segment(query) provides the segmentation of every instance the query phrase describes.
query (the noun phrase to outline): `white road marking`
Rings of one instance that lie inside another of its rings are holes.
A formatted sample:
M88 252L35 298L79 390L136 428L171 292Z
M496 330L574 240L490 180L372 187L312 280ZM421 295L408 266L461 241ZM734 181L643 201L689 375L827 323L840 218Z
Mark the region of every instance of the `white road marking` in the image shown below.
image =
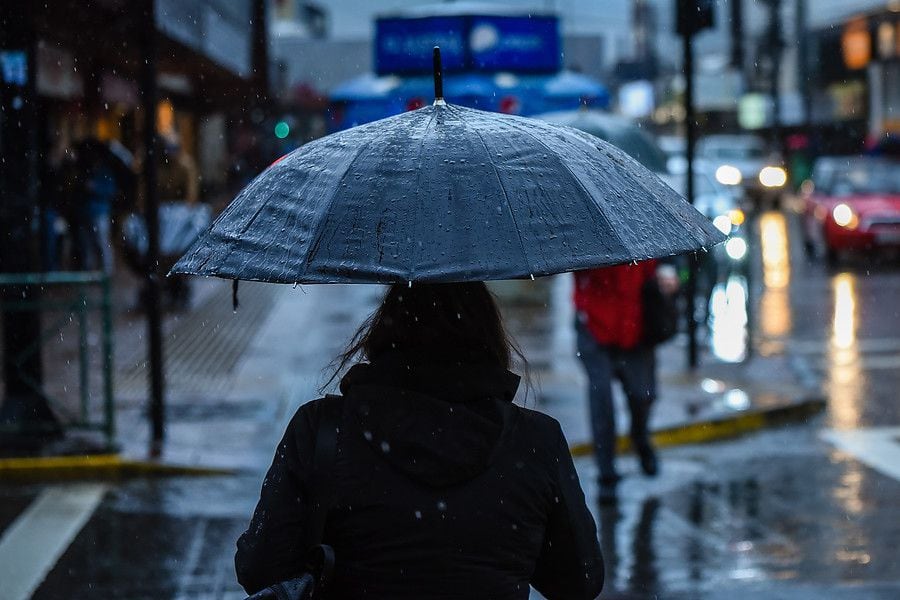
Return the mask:
M12 524L0 538L0 596L0 600L28 600L39 586L93 513L105 494L108 486L101 484L78 484L52 487L44 491Z
M900 339L891 337L893 338L867 338L859 339L856 346L861 353L885 353L900 352ZM799 354L826 354L829 349L829 339L796 339L787 342L787 346L791 352Z
M896 480L900 480L900 427L880 427L874 428L843 431L833 430L827 430L820 433L821 438L851 455L868 466Z

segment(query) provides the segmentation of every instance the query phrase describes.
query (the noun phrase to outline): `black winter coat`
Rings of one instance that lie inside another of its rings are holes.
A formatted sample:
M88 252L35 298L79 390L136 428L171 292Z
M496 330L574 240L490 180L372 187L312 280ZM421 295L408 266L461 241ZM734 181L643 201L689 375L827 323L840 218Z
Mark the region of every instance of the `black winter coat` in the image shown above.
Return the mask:
M560 425L550 417L511 403L520 379L508 371L485 365L421 365L398 355L353 367L341 381L342 399L315 400L301 407L288 426L267 475L249 529L238 539L235 561L239 581L249 593L297 575L302 568L301 539L309 512L310 480L317 425L322 402L341 402L343 411L334 474L335 501L327 515L324 540L336 550L336 573L328 598L468 598L527 599L530 583L548 598L595 598L602 589L604 570L594 522L586 504Z

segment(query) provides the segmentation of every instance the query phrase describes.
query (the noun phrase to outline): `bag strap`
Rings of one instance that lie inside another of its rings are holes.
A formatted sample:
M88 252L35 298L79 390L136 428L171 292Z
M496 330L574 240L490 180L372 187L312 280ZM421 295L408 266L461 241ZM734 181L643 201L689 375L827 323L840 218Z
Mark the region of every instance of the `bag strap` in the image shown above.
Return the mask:
M306 546L307 551L322 542L327 514L334 501L333 468L336 462L337 452L337 440L344 400L339 396L329 395L321 401L313 462L312 487L313 504Z

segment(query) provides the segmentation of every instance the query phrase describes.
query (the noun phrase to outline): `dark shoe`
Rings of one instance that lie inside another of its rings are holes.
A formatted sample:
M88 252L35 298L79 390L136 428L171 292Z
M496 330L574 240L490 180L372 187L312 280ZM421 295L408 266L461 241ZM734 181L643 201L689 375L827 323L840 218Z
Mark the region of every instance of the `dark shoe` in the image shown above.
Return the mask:
M653 477L657 475L659 470L657 457L653 447L648 446L639 450L639 458L642 471L648 476Z

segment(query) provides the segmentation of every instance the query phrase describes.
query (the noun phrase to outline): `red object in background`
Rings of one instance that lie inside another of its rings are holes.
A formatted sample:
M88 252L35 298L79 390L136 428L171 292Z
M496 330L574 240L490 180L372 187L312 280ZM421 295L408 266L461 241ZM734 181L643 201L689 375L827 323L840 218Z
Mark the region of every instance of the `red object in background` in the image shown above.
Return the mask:
M518 114L521 108L521 104L518 98L514 96L504 96L499 102L498 108L499 112L506 114Z
M804 238L810 246L821 248L829 260L834 260L840 252L848 250L868 250L878 248L900 248L900 176L894 174L893 187L888 179L877 185L872 183L885 176L885 172L876 172L874 167L885 159L858 157L852 160L855 164L851 168L846 158L835 159L841 164L841 171L859 170L865 176L853 181L847 180L836 183L832 181L837 175L819 178L814 170L812 187L804 193ZM900 163L893 168L900 170Z
M291 91L292 99L297 108L309 111L321 111L327 108L328 100L327 95L321 92L311 84L305 82L301 82L294 86Z
M796 134L789 135L786 140L786 145L788 150L795 151L802 150L808 148L810 144L810 140L807 134Z
M408 100L406 104L406 111L411 111L416 110L422 108L426 105L425 100L421 97L413 97Z
M643 327L642 306L642 289L645 282L655 276L658 260L648 260L635 264L619 265L575 272L575 283L574 302L577 311L587 319L586 325L594 337L600 344L629 349L636 347L640 341Z

